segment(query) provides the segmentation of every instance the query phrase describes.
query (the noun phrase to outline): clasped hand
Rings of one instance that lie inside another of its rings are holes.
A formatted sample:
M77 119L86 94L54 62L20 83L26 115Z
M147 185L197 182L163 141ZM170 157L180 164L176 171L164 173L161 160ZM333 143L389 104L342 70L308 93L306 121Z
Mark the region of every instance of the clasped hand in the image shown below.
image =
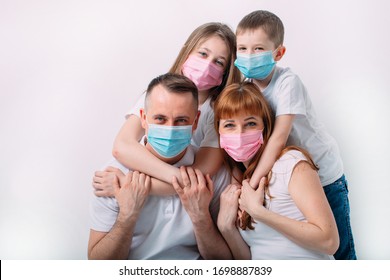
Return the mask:
M180 184L177 178L175 177L172 178L172 182L173 186L177 193L183 205L190 217L193 222L201 222L201 220L209 215L209 207L214 191L214 186L212 181L209 175L204 176L200 170L196 169L195 170L191 167L184 167L184 166L180 168L180 170L183 184Z

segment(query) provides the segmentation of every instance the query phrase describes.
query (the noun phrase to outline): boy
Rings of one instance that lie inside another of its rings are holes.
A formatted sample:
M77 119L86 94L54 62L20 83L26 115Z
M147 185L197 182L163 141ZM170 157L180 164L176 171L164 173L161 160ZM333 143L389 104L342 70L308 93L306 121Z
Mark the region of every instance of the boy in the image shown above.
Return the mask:
M250 185L253 187L258 185L262 177L268 174L276 159L285 145L294 145L302 147L309 151L315 162L320 167L319 173L320 179L337 223L340 239L340 247L334 255L335 259L356 259L352 232L350 224L347 182L343 173L343 165L336 141L326 132L324 126L317 120L311 101L301 80L288 68L277 67L276 62L282 59L286 49L283 45L284 33L284 26L280 19L271 12L258 10L251 13L244 17L239 23L236 31L237 41L237 59L235 63L245 77L250 79L258 86L269 103L275 114L275 127L259 164L250 181Z

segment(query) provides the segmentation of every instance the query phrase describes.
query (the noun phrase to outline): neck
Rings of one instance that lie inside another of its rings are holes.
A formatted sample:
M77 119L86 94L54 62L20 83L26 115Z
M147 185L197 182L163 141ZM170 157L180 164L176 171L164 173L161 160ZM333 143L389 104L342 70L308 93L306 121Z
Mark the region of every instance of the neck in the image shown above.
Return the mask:
M209 91L207 90L205 91L199 91L198 96L199 106L203 105L203 104L207 99L209 96Z
M268 86L272 79L274 72L276 68L275 66L274 68L270 74L267 78L263 80L253 79L253 80L255 83L260 89L262 91Z

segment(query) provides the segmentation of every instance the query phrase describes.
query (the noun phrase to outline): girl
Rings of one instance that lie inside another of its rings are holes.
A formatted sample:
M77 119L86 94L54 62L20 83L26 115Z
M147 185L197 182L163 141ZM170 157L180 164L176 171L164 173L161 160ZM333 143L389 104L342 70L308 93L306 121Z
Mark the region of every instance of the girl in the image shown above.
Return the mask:
M227 187L221 196L221 204L218 219L218 227L229 246L235 259L333 259L332 254L337 250L339 242L336 224L319 179L317 169L308 153L297 147L288 147L283 150L267 178L262 178L257 189L253 190L248 181L251 177L259 162L272 132L273 122L271 110L257 87L249 82L227 86L216 101L214 106L215 118L215 127L220 136L220 145L224 150L225 158L234 178L233 183ZM243 184L236 184L244 178ZM237 221L237 212L241 212Z
M192 138L192 144L199 148L193 167L200 169L203 174L214 175L219 169L222 163L222 157L219 152L218 137L214 129L214 116L212 105L218 95L225 86L240 80L240 72L233 64L236 54L236 44L234 32L226 25L221 23L207 23L194 30L185 43L169 72L184 75L192 80L198 88L199 92L200 116L198 120L198 127ZM147 174L152 177L151 194L158 195L176 194L170 182L173 176L181 178L179 169L163 162L155 157L138 142L144 134L144 130L141 126L139 111L143 108L144 96L142 94L137 103L127 115L127 119L116 138L114 143L113 154L116 159L128 168ZM103 171L96 172L92 182L97 196L113 196L112 180L123 177L120 171L111 167ZM164 157L172 157L168 154Z

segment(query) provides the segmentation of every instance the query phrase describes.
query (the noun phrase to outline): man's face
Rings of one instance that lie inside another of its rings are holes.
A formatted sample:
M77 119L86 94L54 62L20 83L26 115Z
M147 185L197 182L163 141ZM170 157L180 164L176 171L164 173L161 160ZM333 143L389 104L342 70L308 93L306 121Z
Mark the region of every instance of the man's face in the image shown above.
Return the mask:
M145 130L145 134L148 135L148 124L155 124L167 126L184 126L193 125L193 132L196 128L197 124L197 115L199 114L194 111L193 97L191 93L170 93L162 85L157 85L150 94L148 102L147 111L141 110L141 117L142 125ZM146 147L155 155L165 161L168 159L161 158L147 143Z

